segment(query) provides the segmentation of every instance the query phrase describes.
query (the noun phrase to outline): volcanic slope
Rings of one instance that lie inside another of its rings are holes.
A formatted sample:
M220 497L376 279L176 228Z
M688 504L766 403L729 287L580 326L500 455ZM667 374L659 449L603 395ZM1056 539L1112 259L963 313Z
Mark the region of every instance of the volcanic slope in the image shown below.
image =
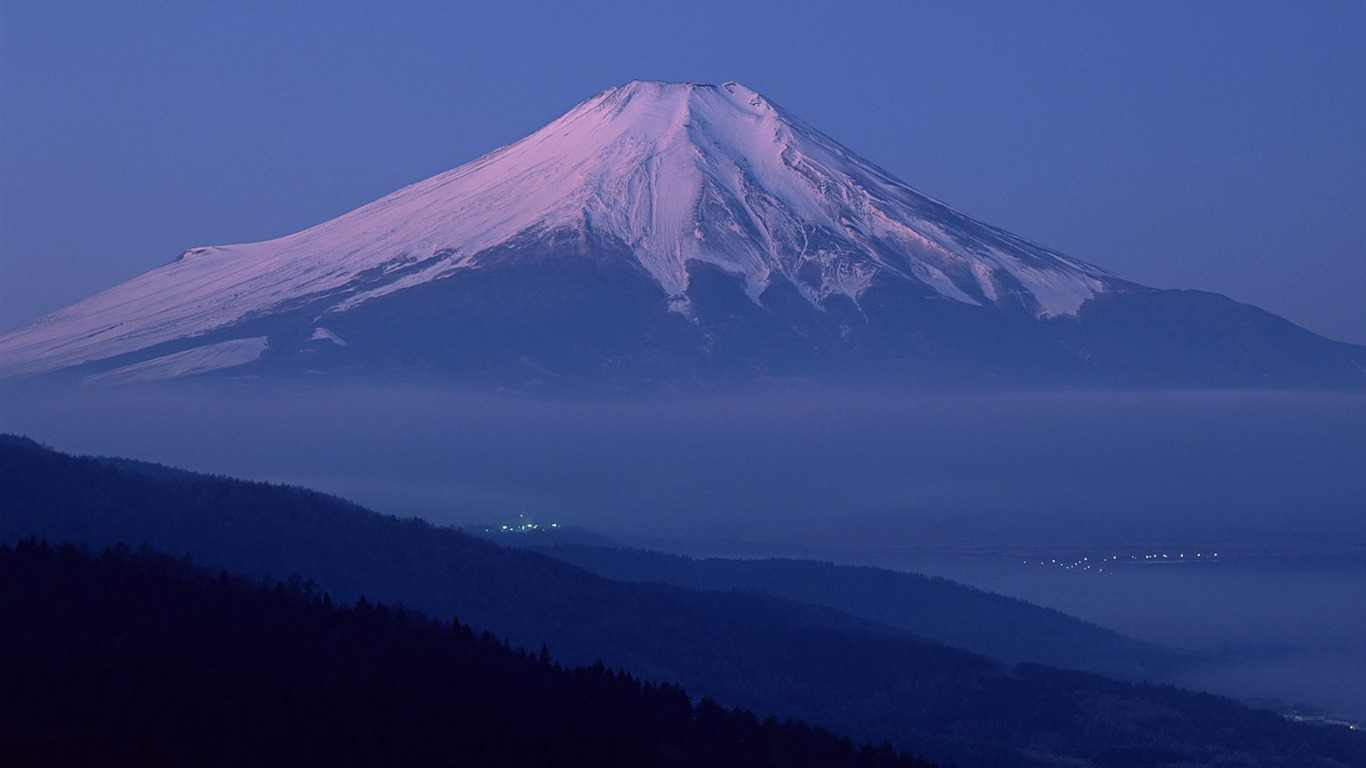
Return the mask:
M734 82L718 86L637 82L606 90L520 141L302 232L266 242L190 249L171 263L0 337L0 376L11 378L66 372L100 381L152 380L213 373L289 376L367 372L662 380L892 372L900 381L1176 385L1314 384L1366 387L1366 349L1331 342L1266 313L1212 294L1148 289L976 220L917 192L761 96Z

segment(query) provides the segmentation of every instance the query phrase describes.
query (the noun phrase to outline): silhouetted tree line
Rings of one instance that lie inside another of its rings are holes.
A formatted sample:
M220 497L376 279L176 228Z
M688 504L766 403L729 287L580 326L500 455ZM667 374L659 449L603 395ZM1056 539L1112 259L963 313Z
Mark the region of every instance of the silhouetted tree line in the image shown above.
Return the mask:
M254 581L196 567L188 560L122 546L96 554L30 539L0 550L0 762L7 765L250 766L775 766L926 768L934 764L899 754L886 746L856 748L847 740L801 722L762 720L746 710L722 708L709 698L694 704L681 687L649 683L599 665L569 669L553 664L545 647L534 655L456 621L440 622L397 606L362 599L350 606L338 606L310 580Z
M362 594L490 628L520 646L537 649L547 642L566 666L591 664L596 658L649 679L683 682L692 692L755 711L809 720L862 740L883 740L938 761L968 766L1043 766L1076 761L1114 768L1175 764L1313 768L1366 767L1366 734L1304 726L1224 698L1031 665L1010 665L915 638L841 613L758 594L698 591L657 584L621 584L538 554L505 548L421 521L382 516L327 495L300 489L211 477L133 462L65 456L25 439L0 435L0 544L36 534L53 541L85 541L97 547L128 540L256 578L299 571L322 581L338 603L353 604Z

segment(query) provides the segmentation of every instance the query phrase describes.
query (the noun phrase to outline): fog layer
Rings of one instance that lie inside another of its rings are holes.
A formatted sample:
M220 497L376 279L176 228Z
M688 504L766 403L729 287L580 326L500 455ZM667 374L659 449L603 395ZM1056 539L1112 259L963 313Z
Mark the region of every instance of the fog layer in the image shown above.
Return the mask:
M0 406L0 429L24 434L64 451L132 457L212 473L298 484L340 494L380 511L457 525L507 521L518 516L588 528L621 542L702 554L791 555L919 569L1027 598L1150 640L1241 653L1218 680L1213 672L1201 683L1242 695L1307 701L1349 712L1366 713L1363 695L1331 680L1360 679L1366 664L1366 449L1366 396L1253 392L1140 394L1065 393L934 395L858 391L604 399L560 399L408 389L297 389L283 392L246 385L230 389L108 390L77 393L8 389ZM1108 570L1068 569L1052 562L1161 554L1210 556L1221 559L1156 566L1126 560Z

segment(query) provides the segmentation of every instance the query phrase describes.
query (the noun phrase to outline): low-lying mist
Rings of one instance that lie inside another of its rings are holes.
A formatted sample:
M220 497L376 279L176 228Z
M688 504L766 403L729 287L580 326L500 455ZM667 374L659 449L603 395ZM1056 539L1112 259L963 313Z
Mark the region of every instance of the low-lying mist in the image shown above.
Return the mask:
M1366 672L1366 396L1310 392L909 394L865 390L618 398L559 398L395 388L291 388L243 386L65 391L7 389L0 405L0 427L69 452L131 457L206 472L302 485L333 492L380 511L454 525L504 522L521 516L589 529L623 543L702 554L805 556L933 572L1045 604L1147 639L1227 654L1222 667L1202 670L1191 682L1238 695L1304 701L1351 714L1366 714L1366 694L1348 683Z

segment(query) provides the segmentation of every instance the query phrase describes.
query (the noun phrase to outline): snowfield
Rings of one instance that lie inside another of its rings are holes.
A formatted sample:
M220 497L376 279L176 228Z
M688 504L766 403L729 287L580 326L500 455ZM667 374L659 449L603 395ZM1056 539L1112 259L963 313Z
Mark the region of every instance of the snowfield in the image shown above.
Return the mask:
M736 83L714 85L635 82L603 91L531 135L454 170L429 178L318 226L267 242L191 249L170 263L0 337L0 377L30 376L192 337L305 305L336 313L480 264L481 253L519 238L568 231L619 241L668 296L670 308L689 317L688 262L713 264L741 278L746 292L754 301L778 276L790 282L817 308L826 297L843 295L856 302L877 275L887 273L917 282L953 301L979 305L1011 304L1039 317L1075 314L1083 302L1119 281L1103 271L970 218L913 190L758 94Z

